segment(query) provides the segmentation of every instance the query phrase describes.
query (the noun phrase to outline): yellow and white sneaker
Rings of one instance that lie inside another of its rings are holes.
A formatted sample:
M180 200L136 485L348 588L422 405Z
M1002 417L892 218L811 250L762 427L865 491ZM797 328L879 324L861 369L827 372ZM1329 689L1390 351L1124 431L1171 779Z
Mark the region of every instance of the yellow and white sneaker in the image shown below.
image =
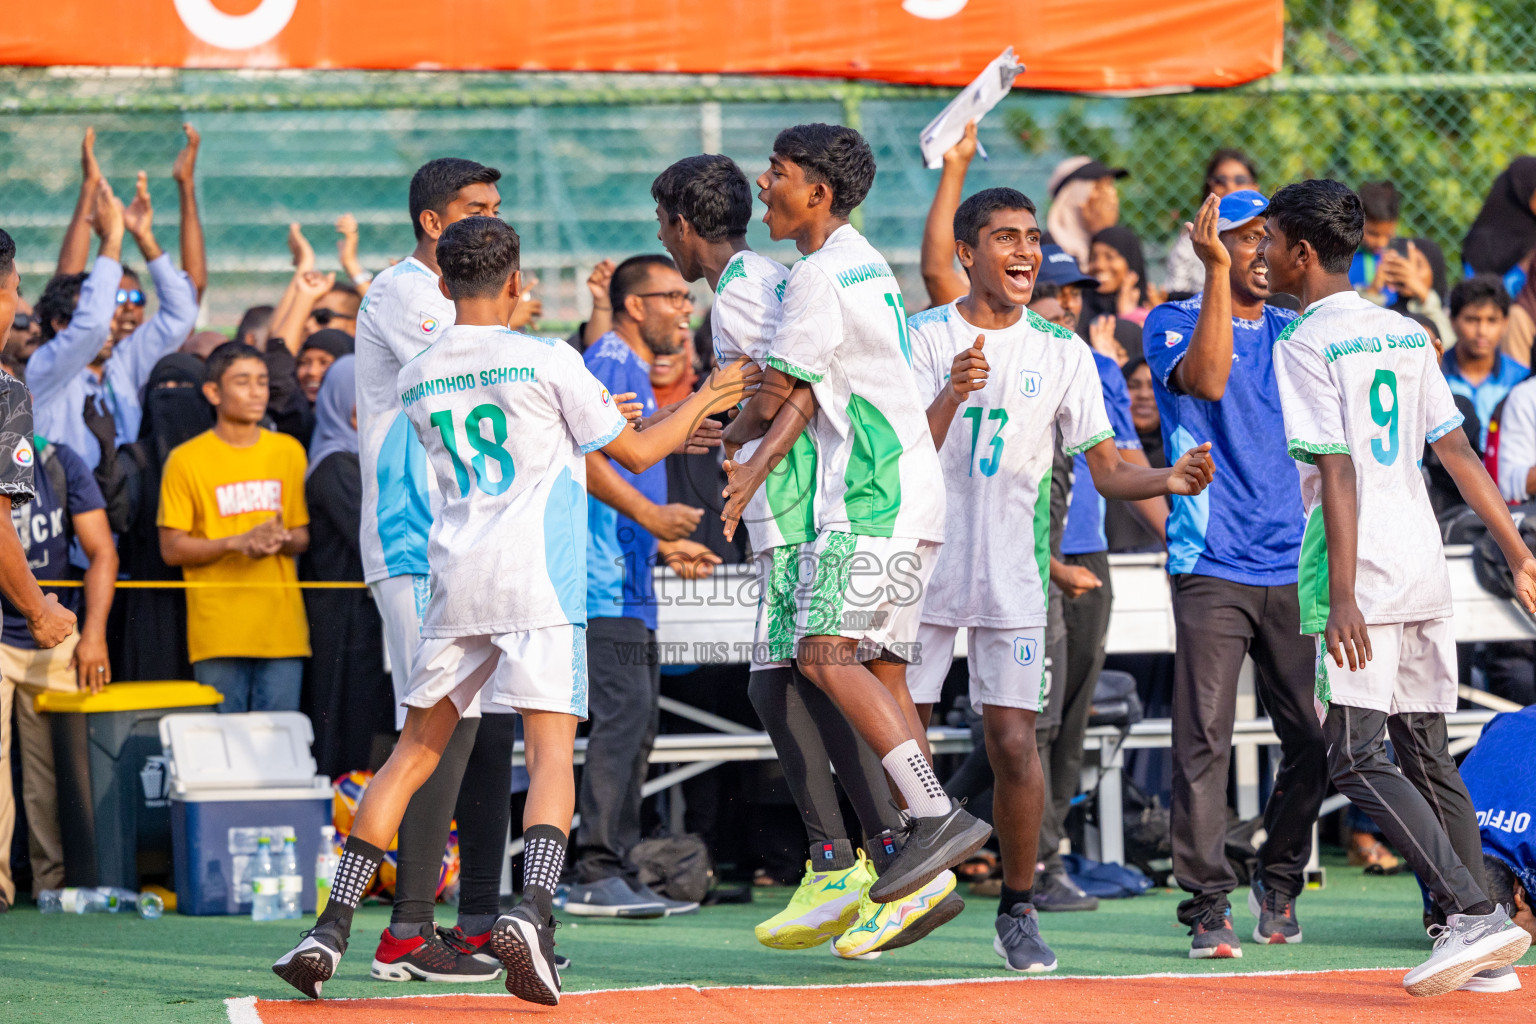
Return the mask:
M805 875L786 909L754 928L758 941L771 948L790 950L812 948L837 937L850 928L857 920L861 901L876 878L873 868L862 850L858 850L856 864L851 868L835 871L814 871L809 860Z
M892 903L875 903L865 895L860 901L858 922L837 938L833 950L840 958L852 959L877 951L890 944L906 930L913 927L940 904L956 887L956 878L951 871L946 870L916 892Z

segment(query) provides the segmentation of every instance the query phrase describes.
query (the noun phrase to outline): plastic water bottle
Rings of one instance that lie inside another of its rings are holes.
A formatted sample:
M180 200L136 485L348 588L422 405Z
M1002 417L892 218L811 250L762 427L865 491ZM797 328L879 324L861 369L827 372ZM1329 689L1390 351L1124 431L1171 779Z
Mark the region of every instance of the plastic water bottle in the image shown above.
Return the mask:
M315 872L316 897L316 911L317 915L324 910L329 898L332 884L340 859L334 852L335 828L329 825L322 827L320 849L316 857Z
M253 895L251 915L253 921L268 921L282 919L281 906L280 881L271 848L271 840L267 835L258 839L258 849L252 868L252 889Z
M151 892L135 893L130 890L112 887L72 887L56 890L46 890L39 894L38 903L41 913L119 913L134 908L142 919L157 919L163 914L164 902L159 896Z
M296 840L293 836L288 836L284 841L279 867L280 919L297 920L302 916L302 899L303 879L299 869Z

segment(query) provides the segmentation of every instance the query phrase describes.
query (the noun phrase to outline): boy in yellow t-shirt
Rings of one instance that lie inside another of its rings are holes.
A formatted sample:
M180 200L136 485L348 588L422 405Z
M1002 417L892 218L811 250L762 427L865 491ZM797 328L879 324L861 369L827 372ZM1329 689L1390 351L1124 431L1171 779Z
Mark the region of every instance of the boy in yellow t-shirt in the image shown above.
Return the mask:
M294 438L259 427L269 401L268 372L262 356L249 345L233 341L218 347L208 356L203 394L218 413L215 427L172 450L164 468L158 522L162 556L169 565L182 566L187 581L240 584L187 590L189 656L198 682L215 687L225 696L220 712L299 709L303 658L311 655L303 600L298 588L273 585L297 583L295 556L308 549L308 517L304 497L305 451Z

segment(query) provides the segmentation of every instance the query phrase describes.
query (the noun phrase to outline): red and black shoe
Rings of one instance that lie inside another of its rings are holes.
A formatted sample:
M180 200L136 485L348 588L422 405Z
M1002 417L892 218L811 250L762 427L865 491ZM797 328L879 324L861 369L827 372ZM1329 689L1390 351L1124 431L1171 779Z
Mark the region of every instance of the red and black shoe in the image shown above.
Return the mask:
M419 933L403 939L395 937L388 927L383 932L372 964L371 975L376 980L399 982L418 980L463 983L494 981L502 975L501 965L494 960L488 963L472 953L463 952L449 941L431 923L423 923Z
M1242 958L1242 949L1231 923L1230 908L1223 906L1215 906L1206 910L1191 927L1192 942L1189 957L1193 959L1216 958Z
M488 963L500 966L499 962L491 951L485 947L492 935L491 931L472 936L466 934L458 925L451 929L439 929L439 934L442 939L460 952L474 955ZM556 952L554 959L556 968L563 972L571 967L571 959Z

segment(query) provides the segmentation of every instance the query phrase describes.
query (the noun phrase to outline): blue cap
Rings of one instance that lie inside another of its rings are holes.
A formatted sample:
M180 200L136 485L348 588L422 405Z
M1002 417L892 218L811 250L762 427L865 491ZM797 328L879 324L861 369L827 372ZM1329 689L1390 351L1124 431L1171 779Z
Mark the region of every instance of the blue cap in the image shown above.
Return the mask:
M1036 276L1037 283L1054 285L1059 287L1073 285L1097 287L1098 281L1080 270L1075 258L1057 245L1050 242L1041 245L1042 257L1042 264Z
M1255 218L1263 215L1267 209L1268 202L1262 193L1251 189L1246 189L1231 193L1221 199L1219 205L1218 231L1223 232L1236 228Z

